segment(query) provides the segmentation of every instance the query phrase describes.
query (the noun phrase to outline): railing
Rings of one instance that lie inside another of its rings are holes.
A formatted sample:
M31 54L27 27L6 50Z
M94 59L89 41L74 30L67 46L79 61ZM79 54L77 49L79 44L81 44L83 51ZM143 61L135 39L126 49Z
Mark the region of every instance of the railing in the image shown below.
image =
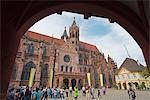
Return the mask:
M31 57L36 58L38 58L38 55L37 54L33 54L28 52L25 52L25 58Z
M50 60L50 56L42 56L43 61L49 61Z

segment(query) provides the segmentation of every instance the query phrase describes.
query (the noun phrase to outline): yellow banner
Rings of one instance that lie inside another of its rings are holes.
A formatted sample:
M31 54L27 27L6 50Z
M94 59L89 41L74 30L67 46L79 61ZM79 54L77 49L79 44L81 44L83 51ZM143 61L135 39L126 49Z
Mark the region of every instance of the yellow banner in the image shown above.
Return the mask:
M103 76L104 75L100 74L100 85L102 88L103 84Z
M52 84L53 72L51 68L50 72L50 76L49 83L50 88L52 88Z
M35 68L31 68L30 73L29 83L28 86L31 87L32 87L33 82L35 73Z
M87 73L87 77L89 86L91 86L91 82L90 73Z

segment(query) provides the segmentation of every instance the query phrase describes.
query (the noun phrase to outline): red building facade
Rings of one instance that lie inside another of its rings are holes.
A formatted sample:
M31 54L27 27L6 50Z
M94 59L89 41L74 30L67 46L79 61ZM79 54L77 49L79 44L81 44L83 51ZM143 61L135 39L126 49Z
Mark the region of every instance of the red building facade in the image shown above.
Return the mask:
M29 81L29 77L31 68L35 68L36 70L34 78L33 87L42 86L49 86L50 80L50 71L53 70L54 74L53 83L53 87L60 87L65 84L65 87L68 87L73 86L71 87L78 86L80 89L83 85L84 86L88 85L87 74L88 73L90 73L91 82L92 86L97 87L99 87L100 84L99 79L99 75L103 73L104 79L104 85L107 86L113 86L113 83L115 83L114 74L117 69L117 66L113 59L108 56L108 61L106 61L104 54L99 51L95 45L90 44L83 42L79 40L79 28L76 24L75 18L72 24L69 29L69 33L67 33L66 27L60 39L52 37L29 31L27 31L25 35L21 38L20 43L17 54L11 80L10 81L10 85L21 86L28 85Z

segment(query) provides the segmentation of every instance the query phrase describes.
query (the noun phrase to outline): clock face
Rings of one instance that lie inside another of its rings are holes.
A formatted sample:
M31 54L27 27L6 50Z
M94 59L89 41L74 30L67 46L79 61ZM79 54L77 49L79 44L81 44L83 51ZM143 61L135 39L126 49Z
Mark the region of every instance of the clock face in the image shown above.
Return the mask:
M65 55L64 58L64 62L69 62L70 60L70 56L69 55Z

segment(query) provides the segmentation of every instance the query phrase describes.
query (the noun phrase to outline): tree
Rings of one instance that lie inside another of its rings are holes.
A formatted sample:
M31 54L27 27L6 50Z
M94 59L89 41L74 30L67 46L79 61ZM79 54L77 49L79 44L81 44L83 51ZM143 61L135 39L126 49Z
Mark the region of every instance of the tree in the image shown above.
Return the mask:
M147 67L144 67L144 69L141 74L142 74L142 75L145 79L149 77L149 73Z

